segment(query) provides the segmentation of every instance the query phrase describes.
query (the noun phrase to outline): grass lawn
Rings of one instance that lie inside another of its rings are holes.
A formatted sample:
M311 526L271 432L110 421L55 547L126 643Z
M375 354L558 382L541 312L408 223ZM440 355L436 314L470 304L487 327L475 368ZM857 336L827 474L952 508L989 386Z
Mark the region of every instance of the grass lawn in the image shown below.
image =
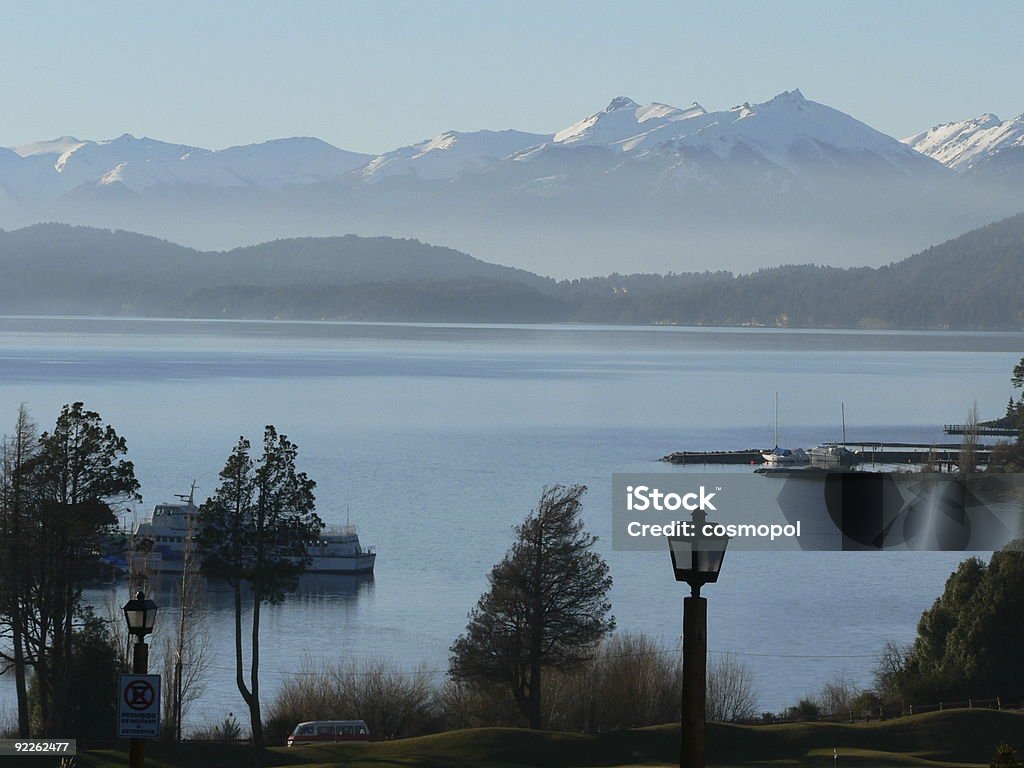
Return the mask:
M834 749L838 750L838 766L916 766L921 767L988 766L1000 741L1007 742L1024 754L1024 713L981 710L963 710L933 713L868 724L801 723L770 726L708 725L708 764L715 766L816 766L831 768ZM275 747L266 752L267 766L303 766L309 768L535 768L594 768L612 766L660 766L678 764L678 725L647 728L593 735L500 728L464 730L411 739L287 749ZM167 744L156 742L147 745L147 766L154 768L250 768L253 759L248 747L207 743ZM127 765L127 750L101 750L82 753L78 765L93 768L120 768ZM40 768L57 763L46 758L6 758L0 768Z

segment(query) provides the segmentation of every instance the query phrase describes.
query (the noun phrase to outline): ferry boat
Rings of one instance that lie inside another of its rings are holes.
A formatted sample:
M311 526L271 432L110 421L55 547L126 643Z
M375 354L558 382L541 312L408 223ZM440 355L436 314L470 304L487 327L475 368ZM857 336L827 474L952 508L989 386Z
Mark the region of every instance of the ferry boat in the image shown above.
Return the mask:
M194 485L189 494L176 494L179 502L156 504L151 520L141 522L134 531L131 549L133 570L142 569L158 573L181 573L188 568L194 567L191 535L198 522L199 509L194 503ZM373 572L376 554L373 548L361 546L356 527L348 524L342 527L324 529L317 541L307 546L307 553L312 559L305 573L330 575L367 574Z

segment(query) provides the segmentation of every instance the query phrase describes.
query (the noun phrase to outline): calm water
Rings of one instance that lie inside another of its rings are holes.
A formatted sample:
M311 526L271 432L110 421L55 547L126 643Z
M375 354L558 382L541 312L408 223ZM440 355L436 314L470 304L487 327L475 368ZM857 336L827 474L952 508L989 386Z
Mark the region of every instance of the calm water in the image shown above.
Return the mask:
M385 656L404 666L445 669L448 649L486 583L486 574L511 543L511 527L528 513L545 484L579 482L589 486L585 515L614 574L613 607L620 629L646 632L671 648L679 641L681 590L673 580L667 555L611 551L610 485L613 471L669 470L655 460L672 450L768 446L773 440L773 393L780 392L780 443L807 446L839 436L840 401L845 401L849 439L942 441L941 423L962 420L975 399L983 416L1002 412L1009 393L1008 374L1024 349L1024 335L534 326L394 325L0 318L0 423L13 424L18 403L25 402L44 429L63 403L81 399L126 436L145 498L137 517L197 481L201 499L214 490L219 469L239 434L258 441L264 424L273 423L299 445L302 467L318 482L319 514L330 523L357 522L364 543L376 545L379 555L373 579L311 579L287 603L264 611L262 658L265 702L280 682L307 662ZM781 709L840 673L865 685L877 654L887 639L906 641L960 557L950 553L743 553L727 558L720 583L708 589L711 651L737 653L754 669L762 709ZM188 719L193 727L243 707L233 682L228 595L210 595L214 661L207 692ZM120 604L128 595L125 585L89 593L96 605ZM12 704L12 683L0 676L0 711ZM161 605L174 602L171 593L156 594Z

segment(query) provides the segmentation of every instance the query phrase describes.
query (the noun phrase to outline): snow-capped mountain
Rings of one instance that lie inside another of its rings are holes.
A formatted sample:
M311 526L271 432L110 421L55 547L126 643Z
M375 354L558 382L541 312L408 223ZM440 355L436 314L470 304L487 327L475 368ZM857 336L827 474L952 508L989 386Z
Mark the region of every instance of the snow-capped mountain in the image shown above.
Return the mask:
M254 187L274 189L338 178L367 162L370 156L338 149L316 138L293 138L216 150L171 143L125 134L115 139L103 141L83 141L70 136L13 147L11 151L21 159L21 167L10 159L1 168L19 172L18 177L32 176L30 191L42 195L60 195L85 185L107 186L118 184L136 192L163 185L213 187Z
M749 160L752 153L764 160L795 173L810 161L821 160L838 167L844 163L861 164L870 156L903 171L913 172L928 168L918 154L896 140L837 110L806 99L799 90L792 90L760 104L745 103L725 111L709 112L696 102L682 109L659 103L642 106L627 97L617 97L604 109L556 133L550 144L522 152L517 159L528 160L541 155L545 149L588 146L604 147L634 158L662 157L668 152L696 155L693 151L710 153L717 161Z
M360 177L366 181L375 181L394 176L409 176L421 179L436 180L449 180L461 174L481 171L499 161L524 149L548 141L552 136L511 130L499 131L482 130L468 133L449 131L427 140L379 155L359 170Z
M558 276L641 270L741 269L805 261L840 265L884 263L1020 209L1020 194L1007 194L1023 164L1022 118L1003 123L993 116L936 128L902 142L793 89L764 102L711 111L695 101L685 108L657 102L643 106L625 96L549 135L507 130L442 133L434 138L372 156L346 151L314 138L289 138L217 150L125 135L105 142L66 137L0 149L0 228L50 221L129 229L203 248L225 248L283 237L353 233L417 238L469 252L481 258Z
M907 145L955 170L966 171L1006 150L1024 148L1024 114L1003 122L995 114L987 113L974 119L942 124L901 140Z
M449 131L433 138L372 157L340 149L315 138L291 138L217 150L124 135L112 140L92 141L69 136L12 147L0 160L0 182L13 194L57 196L84 185L107 186L118 184L136 193L159 186L278 189L340 179L348 174L365 183L396 176L425 180L447 180L484 171L509 160L520 163L540 160L551 150L602 148L635 160L693 151L707 151L718 160L728 161L752 153L780 167L795 172L811 158L826 159L833 165L842 164L837 153L852 153L854 163L872 155L899 169L920 166L920 156L908 147L837 110L805 99L798 89L753 106L747 103L726 111L709 112L695 102L685 109L659 103L642 106L627 97L617 97L605 108L553 134L545 135L512 130L463 132Z

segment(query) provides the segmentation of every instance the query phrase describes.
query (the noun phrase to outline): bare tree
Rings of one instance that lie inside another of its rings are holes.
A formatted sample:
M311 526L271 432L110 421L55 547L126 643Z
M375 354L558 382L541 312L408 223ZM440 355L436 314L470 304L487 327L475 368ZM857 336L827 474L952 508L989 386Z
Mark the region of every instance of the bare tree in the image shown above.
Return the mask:
M977 400L973 402L972 407L968 410L965 429L958 460L958 475L963 478L977 470L979 440L978 435L979 421Z
M753 719L757 713L758 705L753 671L748 665L738 659L732 654L723 654L715 657L708 664L707 673L706 719L711 721L728 722L741 721Z
M164 678L170 682L170 689L164 699L164 721L172 726L175 738L180 742L183 732L183 722L190 706L203 694L211 660L207 607L203 598L201 576L196 548L192 540L192 520L190 515L184 541L183 570L179 585L179 612L177 625L171 635L165 636L163 652Z
M18 737L26 738L30 735L27 671L33 659L29 646L28 629L31 581L26 577L36 535L31 515L29 494L26 485L26 468L38 449L37 429L23 404L18 411L14 434L4 438L0 447L0 527L0 617L6 619L10 640L10 653L0 653L0 661L8 662L14 671L17 706Z
M682 680L681 658L678 649L665 649L647 635L626 632L616 635L602 642L591 659L578 669L562 674L551 675L545 686L545 698L549 703L546 718L551 726L566 730L596 731L637 727L677 721L679 717Z
M909 647L900 645L894 641L890 640L886 643L873 671L873 687L878 696L884 700L890 700L898 698L900 693L899 688L901 678L905 672L910 651Z
M862 691L851 681L842 674L838 674L830 681L825 684L818 698L824 715L845 715L854 709L855 700L861 695Z

